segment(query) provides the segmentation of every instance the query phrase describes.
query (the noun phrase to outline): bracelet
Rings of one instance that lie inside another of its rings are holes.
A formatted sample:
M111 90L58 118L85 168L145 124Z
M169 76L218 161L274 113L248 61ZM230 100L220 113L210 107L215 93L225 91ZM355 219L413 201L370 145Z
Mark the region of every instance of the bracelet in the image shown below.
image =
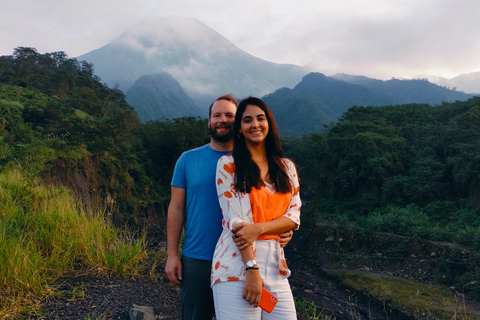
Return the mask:
M246 271L251 270L249 269L258 270L260 269L257 267L246 267Z

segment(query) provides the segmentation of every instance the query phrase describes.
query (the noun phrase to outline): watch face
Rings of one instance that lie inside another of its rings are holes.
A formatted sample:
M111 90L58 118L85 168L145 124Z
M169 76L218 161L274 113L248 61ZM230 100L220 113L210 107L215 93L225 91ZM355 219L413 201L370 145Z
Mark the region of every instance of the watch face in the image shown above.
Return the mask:
M247 260L246 266L248 267L252 267L256 264L255 260L249 260L248 262Z

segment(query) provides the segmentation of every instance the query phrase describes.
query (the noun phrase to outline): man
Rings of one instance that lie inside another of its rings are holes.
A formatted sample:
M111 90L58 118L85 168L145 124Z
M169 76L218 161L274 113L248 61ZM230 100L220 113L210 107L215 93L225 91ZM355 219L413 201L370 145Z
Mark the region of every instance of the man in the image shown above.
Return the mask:
M211 320L214 315L213 295L210 286L211 264L216 243L222 231L222 215L218 200L215 181L216 167L219 158L230 153L233 148L233 127L237 105L236 100L230 95L225 95L216 99L210 107L208 125L211 136L210 142L204 146L184 152L177 161L171 183L171 201L168 209L167 226L167 261L165 269L166 275L173 284L180 285L180 297L182 312L182 319L194 320L199 319ZM180 236L185 220L184 214L186 210L185 239L181 260L177 254ZM291 233L282 235L282 245L286 244L291 238Z

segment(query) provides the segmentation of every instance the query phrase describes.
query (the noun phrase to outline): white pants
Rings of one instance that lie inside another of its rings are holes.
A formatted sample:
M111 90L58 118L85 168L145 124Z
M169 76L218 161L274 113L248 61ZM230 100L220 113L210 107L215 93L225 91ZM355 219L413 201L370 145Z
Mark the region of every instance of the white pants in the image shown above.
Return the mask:
M293 297L289 283L287 279L282 279L278 271L278 256L276 250L276 240L256 240L256 252L255 259L259 268L260 274L264 281L265 285L264 287L278 298L278 302L272 312L268 313L264 311L259 307L255 308L243 299L242 294L244 286L244 281L239 281L221 282L214 284L212 288L214 296L215 311L217 320L232 320L236 319L243 320L256 320L260 319L265 320L293 320L297 319Z

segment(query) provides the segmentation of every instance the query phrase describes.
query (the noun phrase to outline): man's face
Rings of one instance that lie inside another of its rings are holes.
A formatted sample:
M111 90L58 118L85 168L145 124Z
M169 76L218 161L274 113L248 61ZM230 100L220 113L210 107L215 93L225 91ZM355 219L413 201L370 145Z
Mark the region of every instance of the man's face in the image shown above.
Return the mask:
M227 142L233 138L233 126L235 118L236 107L234 103L226 100L219 100L214 102L213 106L212 106L210 119L208 121L208 125L210 132L213 139L220 142Z

